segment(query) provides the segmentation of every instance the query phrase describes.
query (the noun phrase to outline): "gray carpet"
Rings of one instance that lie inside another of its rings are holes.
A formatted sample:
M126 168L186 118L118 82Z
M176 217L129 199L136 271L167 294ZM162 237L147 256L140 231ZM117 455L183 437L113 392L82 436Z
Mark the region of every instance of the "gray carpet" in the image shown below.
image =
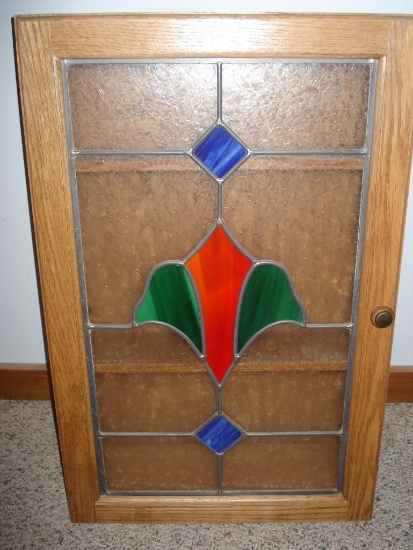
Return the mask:
M382 549L413 549L413 405L407 404L388 405L387 410L374 517L371 522L359 523L202 525L101 525L71 524L69 520L50 402L0 401L0 548L5 550L26 549L182 549L232 549L241 550L276 549L325 550Z

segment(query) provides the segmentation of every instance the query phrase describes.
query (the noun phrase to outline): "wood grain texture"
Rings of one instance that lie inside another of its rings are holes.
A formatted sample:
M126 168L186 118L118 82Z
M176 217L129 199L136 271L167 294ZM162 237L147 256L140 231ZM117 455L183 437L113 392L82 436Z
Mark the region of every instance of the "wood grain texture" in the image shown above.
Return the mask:
M411 100L413 83L413 75L410 58L413 47L413 26L411 20L393 20L389 39L389 50L385 60L381 61L372 156L372 164L363 258L363 262L358 319L358 337L355 352L352 394L345 475L344 496L349 502L349 519L367 519L371 518L379 456L381 431L383 422L393 327L378 330L369 320L371 311L379 304L395 309L409 174L412 145L413 104Z
M97 478L88 386L84 343L71 204L68 166L61 93L55 86L55 75L49 25L49 21L32 19L25 21L17 19L15 24L21 103L24 126L27 165L30 187L30 194L40 277L40 282L51 371L65 480L71 515L74 521L94 521L94 502L98 495Z
M306 15L294 16L271 14L233 16L229 14L215 15L189 14L169 15L146 14L142 15L114 15L71 18L62 16L51 20L52 38L56 55L81 58L96 57L153 57L173 57L258 56L262 57L283 56L326 57L330 56L373 57L384 54L386 44L388 21L385 17L370 17L357 16L349 17Z
M97 521L107 523L242 523L259 523L279 521L285 522L298 521L342 521L346 519L346 503L341 495L324 495L322 496L271 496L251 497L247 496L239 497L182 497L178 498L168 497L114 497L102 496L96 504Z

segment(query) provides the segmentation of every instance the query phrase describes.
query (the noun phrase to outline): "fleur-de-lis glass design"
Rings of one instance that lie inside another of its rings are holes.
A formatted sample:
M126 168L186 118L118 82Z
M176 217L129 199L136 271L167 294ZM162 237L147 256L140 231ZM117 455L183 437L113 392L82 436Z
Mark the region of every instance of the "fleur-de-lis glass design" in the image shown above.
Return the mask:
M245 349L266 328L280 322L293 322L303 324L305 320L304 310L294 290L289 276L285 268L275 262L257 262L236 244L225 224L215 226L203 242L183 261L164 262L153 269L150 275L142 298L134 311L134 325L152 322L161 323L172 328L186 339L206 366L218 384L222 383Z
M160 323L173 329L187 341L204 364L216 383L222 385L241 355L251 342L265 329L277 323L288 322L305 324L305 311L295 291L289 274L283 266L274 261L257 261L236 240L219 215L217 221L205 237L185 259L164 262L154 267L149 275L143 296L136 306L133 315L133 325L137 326L147 323ZM223 123L214 126L191 150L192 158L216 180L220 194L222 182L248 158L248 149Z

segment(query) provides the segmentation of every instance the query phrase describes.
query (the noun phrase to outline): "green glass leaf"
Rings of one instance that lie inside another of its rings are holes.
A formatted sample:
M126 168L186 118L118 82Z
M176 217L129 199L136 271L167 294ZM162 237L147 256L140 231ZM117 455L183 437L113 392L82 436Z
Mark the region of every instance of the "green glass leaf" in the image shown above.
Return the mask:
M190 278L184 266L175 264L164 264L156 269L151 276L146 294L136 308L135 319L136 323L142 323L151 321L165 323L185 334L201 354L202 352L202 342L199 309L194 289Z
M304 323L304 315L302 307L295 295L288 275L279 265L266 263L257 265L253 270L246 285L243 295L238 328L237 353L239 353L253 336L262 329L274 323L282 321L294 321Z

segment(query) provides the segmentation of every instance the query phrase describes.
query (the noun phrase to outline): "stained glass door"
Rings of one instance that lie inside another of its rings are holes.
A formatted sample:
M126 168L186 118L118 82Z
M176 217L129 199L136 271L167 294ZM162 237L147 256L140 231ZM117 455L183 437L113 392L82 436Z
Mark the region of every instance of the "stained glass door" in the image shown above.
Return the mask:
M338 492L342 484L347 416L346 386L351 377L351 350L354 345L358 272L357 255L360 251L370 155L376 64L368 60L208 60L63 61L72 179L91 383L102 491L113 493L225 493Z
M264 508L281 509L284 501L300 507L308 500L314 519L326 505L336 519L351 517L346 507L352 454L358 454L355 412L369 409L354 393L366 367L360 361L360 341L367 322L359 320L363 288L363 259L370 234L367 213L376 184L372 156L380 141L374 129L381 115L383 66L379 57L332 47L329 55L281 54L282 47L272 55L210 55L206 52L164 55L148 47L148 55L119 55L113 54L93 55L75 49L54 59L54 68L59 80L65 142L60 141L70 177L64 205L73 221L77 272L80 320L76 326L84 347L84 368L90 411L90 459L97 471L93 487L103 514L106 506L134 506L134 520L154 506L185 507L188 497L197 498L195 517L187 510L176 518L200 517L213 504L217 521L234 520L227 507L236 501L239 511L253 503L260 508L254 519L270 519Z

